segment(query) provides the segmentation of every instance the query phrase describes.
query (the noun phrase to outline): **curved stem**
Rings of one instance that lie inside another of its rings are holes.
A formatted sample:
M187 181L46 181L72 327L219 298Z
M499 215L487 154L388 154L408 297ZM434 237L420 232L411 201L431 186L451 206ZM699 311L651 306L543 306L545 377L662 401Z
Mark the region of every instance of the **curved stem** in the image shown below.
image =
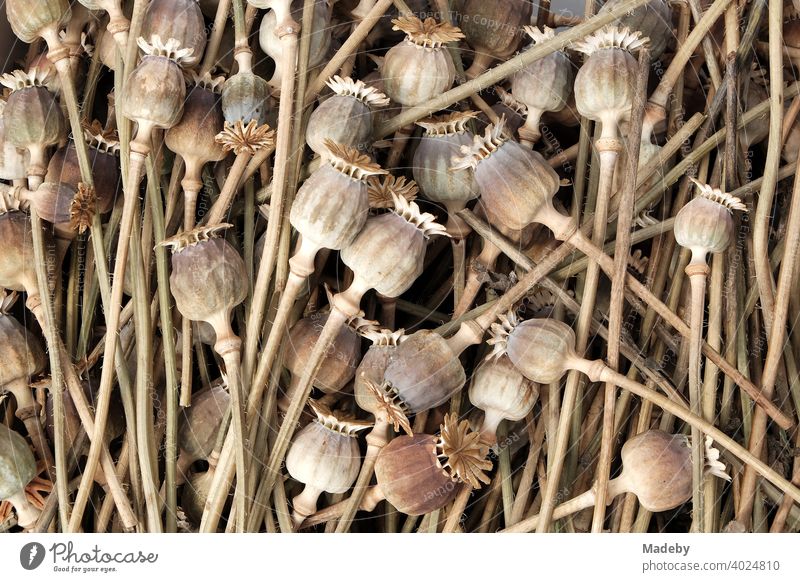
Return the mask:
M306 519L301 525L301 529L305 529L317 525L331 521L340 517L343 513L349 501L349 499L335 504L317 512ZM358 510L365 511L372 511L381 500L382 502L385 498L379 484L368 488L363 497Z
M685 269L690 278L691 292L690 323L691 334L689 346L689 386L690 406L692 413L698 416L703 416L702 406L701 359L701 348L703 339L704 306L705 300L706 278L709 270L703 259L703 263L693 262ZM693 528L695 532L706 532L705 498L703 492L705 456L704 434L698 429L692 426L691 435L692 461L692 502Z

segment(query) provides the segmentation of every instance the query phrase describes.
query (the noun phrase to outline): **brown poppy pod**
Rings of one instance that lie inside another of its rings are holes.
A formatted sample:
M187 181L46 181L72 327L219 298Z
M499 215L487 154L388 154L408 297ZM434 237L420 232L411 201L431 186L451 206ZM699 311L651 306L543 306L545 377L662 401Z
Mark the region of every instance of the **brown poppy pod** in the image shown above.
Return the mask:
M240 121L245 125L255 120L258 125L265 125L269 109L269 101L270 91L267 82L261 77L250 72L243 71L231 76L224 84L222 90L222 107L225 120L229 123Z
M29 164L27 158L27 151L19 148L7 138L5 126L4 115L6 104L6 100L0 97L0 179L4 180L13 181L24 180L27 176L27 168Z
M638 31L644 37L649 38L649 47L651 59L655 61L662 55L673 36L672 27L672 13L669 4L666 0L652 0L646 4L640 6L618 17L618 25L626 27L633 31ZM623 0L607 0L597 13L602 14L621 4Z
M507 60L518 49L523 36L522 27L530 23L533 3L528 0L496 0L489 2L482 0L459 0L453 7L453 12L459 16L458 23L464 34L467 42L475 52L472 64L465 73L468 79L475 78L490 67L494 60Z
M377 403L367 384L370 383L374 386L381 386L383 383L385 371L390 361L392 354L396 351L397 347L406 337L402 329L395 331L383 329L378 331L368 332L364 334L372 343L361 360L355 374L354 393L356 402L360 408L373 414L378 413Z
M179 485L185 481L190 467L196 460L208 460L213 450L218 434L220 426L230 402L230 396L223 382L215 382L208 388L192 395L192 406L182 408L178 426L178 442L180 451L177 463L177 484Z
M200 7L197 0L151 0L147 7L144 18L141 34L145 39L157 35L164 39L173 38L179 42L181 47L193 50L184 62L185 68L191 68L199 64L205 48L207 39L205 23Z
M16 511L18 524L25 529L31 528L39 517L40 511L30 504L25 495L25 488L37 475L37 466L33 454L24 438L7 426L0 424L0 500L10 501Z
M29 44L33 42L47 29L57 30L63 28L69 21L72 16L68 0L6 0L6 15L13 32L22 41Z
M406 35L405 40L391 48L385 56L381 70L385 86L385 92L391 100L404 106L413 106L424 103L451 88L455 79L455 67L445 44L458 40L464 36L457 27L444 23L438 23L432 17L423 21L413 16L405 16L392 21L396 30L402 30Z

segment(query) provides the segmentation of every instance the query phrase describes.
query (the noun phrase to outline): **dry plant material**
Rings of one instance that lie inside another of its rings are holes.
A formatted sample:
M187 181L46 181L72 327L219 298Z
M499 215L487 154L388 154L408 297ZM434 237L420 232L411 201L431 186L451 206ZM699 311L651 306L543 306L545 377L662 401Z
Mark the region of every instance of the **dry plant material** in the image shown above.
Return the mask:
M40 513L40 509L31 504L26 494L26 488L38 473L36 462L24 438L10 428L3 425L0 429L0 500L9 502L13 506L17 516L17 522L24 529L29 529L34 525Z

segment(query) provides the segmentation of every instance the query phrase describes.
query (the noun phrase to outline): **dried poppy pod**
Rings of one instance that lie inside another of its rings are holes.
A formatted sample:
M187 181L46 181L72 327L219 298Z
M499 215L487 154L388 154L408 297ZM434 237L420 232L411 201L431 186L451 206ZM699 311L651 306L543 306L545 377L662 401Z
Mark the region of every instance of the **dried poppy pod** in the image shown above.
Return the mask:
M384 374L385 387L394 393L402 403L404 410L411 414L428 410L446 402L463 387L466 381L466 375L457 354L453 353L446 340L437 333L427 330L420 330L409 336L392 352Z
M718 253L726 250L734 238L733 210L746 210L746 206L737 198L692 179L701 194L681 208L675 218L674 231L676 242L683 247L691 250L691 259L685 270L690 279L691 293L689 365L689 390L691 410L700 417L703 413L703 392L701 376L701 357L706 281L709 270L706 260L708 253ZM700 456L705 438L701 431L692 426L691 436L694 459L693 472L693 496L694 522L693 527L695 531L710 531L710 526L703 513L704 502L713 500L705 498L703 466Z
M432 17L423 21L413 16L405 16L392 21L394 25L393 29L402 31L407 34L405 40L391 48L386 54L381 70L385 85L385 93L395 102L407 107L422 104L451 88L455 79L455 67L445 44L462 39L463 35L458 28L446 23L438 23Z
M64 183L44 182L34 191L22 188L15 189L14 195L21 201L26 203L37 212L40 217L56 226L56 231L59 236L69 240L73 239L76 233L70 226L72 218L72 204L77 192L72 187Z
M523 376L505 355L483 363L476 371L468 390L469 398L473 405L485 411L482 427L480 431L484 439L491 443L496 442L496 433L499 423L505 419L513 421L520 421L533 409L539 394L538 385Z
M120 187L119 151L120 146L116 132L104 130L97 120L84 127L84 138L89 148L89 160L91 165L95 198L95 211L104 214L110 212L116 202ZM61 183L77 191L82 181L76 148L74 142L69 142L66 146L59 148L50 159L45 177L45 182Z
M93 11L106 11L109 15L109 21L107 29L122 50L127 46L130 23L123 11L122 6L122 0L77 0L84 6Z
M433 215L421 212L417 204L394 194L395 207L392 212L370 217L353 242L342 250L341 257L344 263L354 271L355 279L348 290L337 295L342 305L349 303L353 306L359 305L361 296L371 288L388 297L397 297L407 290L422 272L427 238L433 235L448 235L444 227L436 223Z
M574 76L572 62L563 50L559 50L533 62L513 75L511 87L514 97L526 106L527 112L525 124L519 131L520 138L525 145L536 143L541 136L539 126L542 115L546 112L559 112L565 107L572 91ZM556 31L544 25L541 30L531 26L527 26L523 28L532 41L532 46L554 38Z
M259 76L247 71L240 71L225 82L222 88L222 108L226 123L233 123L241 121L245 126L253 120L259 125L265 125L268 112L270 91L269 86L265 80Z
M36 70L29 72L18 70L0 77L0 84L12 89L4 110L4 121L6 137L15 147L29 151L30 158L26 174L33 179L32 188L37 187L46 172L47 166L46 150L63 138L66 128L62 113L54 95L43 86L46 78L43 74Z
M294 62L286 62L289 57L285 52L286 48L281 41L281 36L285 34L287 29L292 30L298 25L303 28L303 2L299 0L291 3L291 12L276 6L282 2L269 2L249 2L254 5L262 4L273 4L272 9L263 16L259 31L259 42L263 52L273 59L275 63L275 69L273 75L268 82L276 93L280 95L280 90L282 79L287 72L291 74L295 66ZM320 65L326 59L332 40L330 16L330 10L325 0L315 0L312 22L308 68L312 70ZM289 2L284 2L288 8Z
M23 422L40 458L49 462L47 450L35 400L29 384L31 378L44 370L46 363L45 355L38 339L8 313L17 296L16 292L7 295L3 289L0 293L0 345L4 345L4 356L0 366L0 391L13 394L17 404L16 415Z
M6 180L15 182L24 180L27 176L26 170L29 164L27 157L27 151L19 148L7 137L5 126L4 115L6 104L5 98L0 97L0 180Z
M193 53L189 54L183 64L187 68L193 68L200 62L206 45L207 38L204 19L197 0L153 0L148 4L144 18L141 35L145 38L150 38L155 34L165 39L170 38L176 39L184 49L192 49Z
M706 254L724 252L735 237L732 210L746 210L746 206L739 199L719 190L691 179L698 188L699 195L693 199L680 209L675 219L674 230L676 241L683 247L692 250L691 264L706 264Z
M191 466L197 460L208 460L213 451L222 421L230 402L230 396L223 382L215 382L209 387L193 395L192 406L183 408L179 419L178 432L178 442L180 449L177 465L177 476L176 485L180 485L185 481Z
M153 35L148 42L140 36L137 43L145 54L125 85L122 97L118 102L122 115L136 122L138 127L135 140L131 144L132 150L146 154L149 150L152 130L158 128L167 129L177 124L182 115L186 92L185 82L181 68L191 56L192 48L181 48L179 41L171 38L164 41L157 35Z
M185 164L185 171L181 184L185 198L184 229L191 230L195 225L196 203L199 193L202 188L202 172L206 163L222 161L227 153L216 137L225 128L220 97L220 88L224 78L198 77L193 73L195 84L187 95L181 120L165 133L165 143L170 150L181 156Z
M483 136L475 136L472 146L462 146L463 157L453 157L452 169L472 168L481 193L481 200L492 217L509 230L521 231L534 222L541 222L549 226L563 222L564 217L556 212L551 201L560 186L559 176L540 154L516 142L503 137L504 119L497 126L487 126Z
M372 342L361 360L355 373L354 394L356 402L360 408L377 416L378 408L376 408L373 392L369 385L380 386L383 382L384 375L392 354L400 343L406 339L403 328L396 331L386 329L365 331L364 336Z
M13 505L17 515L17 522L24 529L31 529L40 515L40 510L31 505L25 494L25 489L28 485L37 475L37 464L24 438L10 428L0 424L0 500L8 501Z
M475 52L472 64L465 73L468 79L473 79L488 69L494 60L507 60L518 48L522 38L521 28L530 22L533 3L527 0L496 0L490 3L483 0L461 0L453 6L454 13L460 16L459 21L467 42Z
M627 493L636 495L642 508L652 512L660 512L675 509L690 499L692 494L692 455L686 436L669 434L659 430L649 430L630 439L623 445L621 455L623 466L621 474L608 482L606 503L610 504L617 496ZM556 507L553 515L553 519L559 519L593 506L598 502L596 490L592 489ZM712 447L709 438L701 462L708 458L707 472L725 478L724 466L716 460L720 452ZM536 528L539 518L536 514L502 531L506 533L526 532Z
M225 365L231 399L233 434L240 444L236 451L236 469L241 487L237 487L237 507L240 512L244 512L246 469L248 462L245 450L243 392L240 366L241 340L233 331L230 321L233 309L247 297L247 272L244 262L238 252L223 239L217 237L218 233L231 225L223 224L198 228L165 240L160 244L172 247L172 273L170 277L170 288L181 315L193 321L205 321L213 327L216 335L215 351L222 357Z
M28 215L15 209L0 214L0 247L4 250L0 255L0 287L19 292L25 291L28 295L27 306L32 307L39 304L39 296L35 268L31 221ZM54 261L48 264L48 269L52 271L55 267ZM47 258L51 259L49 253Z
M7 18L13 32L22 41L29 44L41 36L50 44L54 39L59 45L58 31L66 25L72 16L68 0L8 0L5 2Z
M447 232L456 239L464 238L469 232L469 228L456 214L465 208L467 203L480 194L471 169L467 168L456 170L450 168L452 158L460 152L462 146L469 145L473 142L474 136L467 128L467 123L476 117L478 113L471 111L449 113L439 117L430 117L417 122L425 131L414 154L412 171L414 178L426 198L444 205L448 213Z
M642 5L618 17L618 25L626 27L632 31L639 31L643 37L649 38L649 49L652 60L658 59L664 52L672 36L672 13L669 3L665 0L651 0L646 4ZM598 13L602 14L621 4L623 0L608 0L600 9Z
M324 144L326 140L355 148L360 151L365 151L369 145L373 126L372 108L389 105L389 99L377 90L349 77L342 78L337 75L326 81L334 94L321 103L310 116L306 132L306 142L315 153L323 156L327 150Z
M185 512L190 521L196 526L201 523L204 510L213 483L216 470L209 468L209 470L191 474L185 482L181 491L180 506Z
M286 469L291 477L305 485L303 491L292 500L293 509L292 518L295 527L299 526L307 516L316 511L318 498L324 492L335 493L344 493L350 488L358 475L361 464L361 454L357 439L358 432L370 427L370 423L336 415L326 406L320 402L309 400L309 404L316 416L316 420L307 425L296 434L286 456Z
M491 106L498 118L505 118L505 126L511 135L515 135L524 123L527 115L527 107L510 93L498 85L492 89L497 96L499 101ZM479 128L483 129L491 123L486 115L483 112L479 117Z
M375 464L376 486L369 490L360 505L360 509L371 512L378 502L385 499L401 513L414 516L429 513L445 506L456 497L463 485L474 488L479 488L490 481L485 472L493 466L487 458L490 449L477 432L470 431L468 421L464 420L459 423L456 414L447 414L444 419L439 435L420 434L399 436L393 439L379 453ZM310 517L305 524L310 525L334 519L345 511L345 501L325 509Z
M373 323L356 317L339 330L330 349L319 366L312 385L326 394L342 391L354 377L360 358L361 337L356 330L365 325L370 328ZM286 340L284 363L292 375L291 383L286 393L278 402L279 408L284 411L288 408L289 403L296 390L297 384L307 364L314 347L329 316L328 312L317 312L300 320L292 327Z
M613 143L605 143L618 140L620 123L629 118L633 100L638 64L633 54L649 40L637 32L632 32L627 28L611 26L604 28L576 44L574 48L588 56L576 74L574 87L577 110L584 116L595 121L601 122L601 137L595 146L602 151L604 146L613 147Z

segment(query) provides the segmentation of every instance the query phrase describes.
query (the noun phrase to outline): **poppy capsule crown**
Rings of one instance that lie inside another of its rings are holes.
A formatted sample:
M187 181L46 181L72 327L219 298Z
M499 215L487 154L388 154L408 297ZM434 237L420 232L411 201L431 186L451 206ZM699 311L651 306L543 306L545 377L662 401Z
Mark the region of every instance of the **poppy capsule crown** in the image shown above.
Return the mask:
M394 331L387 329L367 331L364 336L372 342L363 357L355 373L354 392L356 402L360 408L375 415L376 409L376 403L369 386L380 386L383 382L384 374L392 354L400 343L405 340L404 329Z
M152 0L147 7L142 28L142 36L146 39L158 34L161 38L175 38L183 48L192 49L192 53L185 58L183 64L187 68L194 67L199 63L205 49L207 38L204 19L197 0Z
M405 106L413 106L423 103L448 90L455 80L455 68L449 53L444 44L462 39L463 35L457 27L444 23L438 23L432 17L423 21L414 16L405 16L392 21L394 30L400 30L406 33L406 39L389 50L385 57L381 70L385 85L385 93L395 102Z
M644 37L648 38L651 58L655 60L663 54L672 36L672 13L669 3L665 0L651 0L646 4L642 5L618 17L619 24L628 28L633 31L637 31ZM600 9L598 13L602 14L621 4L622 0L608 0Z
M410 202L401 196L393 195L395 206L391 212L368 218L363 228L350 245L342 249L341 256L344 263L354 271L355 277L353 284L356 288L365 292L371 288L388 297L397 297L407 290L422 272L427 238L433 235L447 235L445 228L436 222L433 215L421 212L416 202Z
M306 142L315 153L324 155L327 150L325 144L326 140L356 148L361 151L366 150L371 137L373 122L372 108L387 106L390 100L375 88L367 86L360 80L355 81L349 77L343 78L335 76L326 82L334 94L319 105L310 116L306 133Z
M325 140L326 152L324 156L325 161L303 184L299 190L290 212L290 223L302 234L305 243L313 243L315 247L339 250L350 244L362 229L367 219L369 207L367 179L371 176L386 174L386 171L352 147Z
M476 135L471 145L462 146L460 155L452 159L452 170L472 168L481 193L481 199L489 214L510 230L520 231L533 222L542 222L547 224L551 216L556 213L551 200L560 187L559 176L539 153L503 136L504 121L502 117L498 125L489 125L482 136Z
M730 244L734 235L733 210L747 211L740 199L692 179L698 190L699 195L686 204L676 215L674 229L676 241L683 247L692 250L692 263L705 263L707 254L723 252Z

